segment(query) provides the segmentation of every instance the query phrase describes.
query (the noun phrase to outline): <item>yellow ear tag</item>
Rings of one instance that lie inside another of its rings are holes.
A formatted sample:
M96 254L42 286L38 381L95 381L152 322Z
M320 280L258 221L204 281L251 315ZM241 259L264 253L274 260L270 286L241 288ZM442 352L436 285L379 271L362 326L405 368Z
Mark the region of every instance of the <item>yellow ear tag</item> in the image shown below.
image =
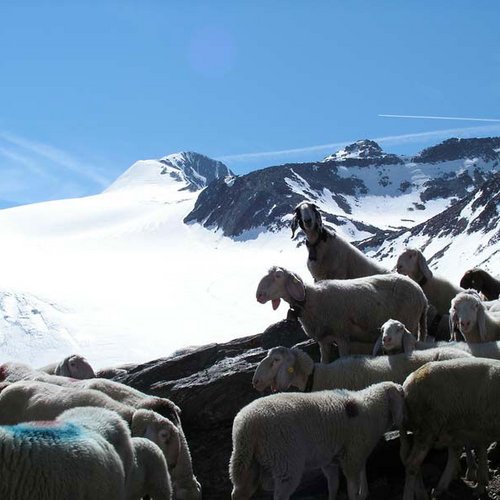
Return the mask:
M287 370L290 374L294 373L294 369L291 365L290 368L289 366Z

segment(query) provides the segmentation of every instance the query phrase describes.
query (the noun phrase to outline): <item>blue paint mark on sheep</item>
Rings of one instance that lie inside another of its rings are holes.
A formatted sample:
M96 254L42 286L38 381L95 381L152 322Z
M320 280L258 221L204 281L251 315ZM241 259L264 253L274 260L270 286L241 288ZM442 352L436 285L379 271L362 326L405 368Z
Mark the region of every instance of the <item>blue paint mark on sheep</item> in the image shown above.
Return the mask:
M3 427L6 431L11 432L14 436L22 439L39 440L61 441L78 439L83 435L84 429L72 423L63 423L63 424L47 422L33 422L29 423L26 423Z

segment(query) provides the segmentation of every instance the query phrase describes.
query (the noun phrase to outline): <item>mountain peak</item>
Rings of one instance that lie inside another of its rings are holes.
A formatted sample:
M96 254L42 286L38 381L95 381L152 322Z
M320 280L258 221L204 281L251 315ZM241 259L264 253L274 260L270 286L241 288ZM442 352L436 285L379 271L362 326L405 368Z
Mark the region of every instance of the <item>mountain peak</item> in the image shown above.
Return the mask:
M174 183L181 190L197 191L206 187L213 181L233 174L225 164L198 153L188 151L170 154L157 160L144 160L136 162L109 187L106 191L137 186L152 185L161 186Z
M399 164L402 161L395 155L389 154L384 152L378 143L372 140L367 139L363 139L346 146L342 149L324 158L323 162L333 161L353 163L353 161L362 160L364 164L368 160L374 160L378 163L382 160L389 160Z

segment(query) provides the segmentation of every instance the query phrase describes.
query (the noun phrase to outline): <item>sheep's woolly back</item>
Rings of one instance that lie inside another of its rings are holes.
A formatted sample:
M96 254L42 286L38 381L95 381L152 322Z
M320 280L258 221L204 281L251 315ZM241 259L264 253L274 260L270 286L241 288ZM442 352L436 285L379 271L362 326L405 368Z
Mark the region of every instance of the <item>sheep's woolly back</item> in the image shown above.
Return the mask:
M69 498L76 500L86 500L90 498L112 500L123 500L125 493L125 476L122 462L112 445L98 432L76 422L34 422L0 427L0 497L24 500L45 500L59 498Z
M461 444L465 441L470 442L473 434L486 444L497 439L500 434L500 421L498 417L498 395L500 391L500 361L475 358L465 358L433 363L429 363L413 373L404 383L405 400L408 420L407 425L409 429L423 430L442 438L450 436ZM495 427L494 436L490 433ZM451 429L448 423L452 423Z
M469 353L457 349L443 348L435 348L422 351L413 351L411 355L401 354L374 357L368 356L354 356L341 358L327 365L323 364L316 364L313 388L314 391L339 388L343 388L351 390L359 390L374 384L386 381L390 381L402 384L408 375L428 362L460 358L473 357Z

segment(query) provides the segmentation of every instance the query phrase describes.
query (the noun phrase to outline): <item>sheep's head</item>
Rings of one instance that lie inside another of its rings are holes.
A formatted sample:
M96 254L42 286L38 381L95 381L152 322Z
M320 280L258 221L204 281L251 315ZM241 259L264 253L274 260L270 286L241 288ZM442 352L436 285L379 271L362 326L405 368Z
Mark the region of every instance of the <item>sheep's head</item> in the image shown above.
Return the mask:
M66 357L58 366L55 371L55 374L58 375L69 377L76 379L86 379L95 378L96 376L94 371L87 359L82 356L76 354Z
M406 249L398 258L396 266L396 271L400 274L408 276L418 282L423 276L427 279L431 279L433 275L429 268L426 260L421 251L414 249Z
M381 346L386 354L394 354L402 352L410 353L415 349L416 341L415 337L411 333L400 321L389 319L381 326L381 334L375 345L373 352L374 355L378 354Z
M294 302L302 302L305 298L305 288L301 279L293 273L282 268L275 266L270 269L267 275L262 278L257 288L256 297L258 302L264 304L271 300L273 309L275 310L279 307L281 298L290 303Z
M252 383L255 388L261 392L270 387L273 392L278 392L283 391L289 388L293 378L295 357L291 349L284 347L274 347L268 351L267 356L261 361L257 367L253 377Z
M460 288L468 289L472 288L480 292L483 286L483 279L485 272L480 269L472 269L467 271L463 276L460 282Z
M291 226L292 232L292 240L294 237L298 226L308 234L313 231L318 232L322 230L322 218L317 206L312 203L304 201L298 204L294 210L294 215Z
M458 294L452 301L449 313L453 329L456 325L467 341L473 340L470 336L477 326L481 339L485 340L485 330L484 307L477 292L470 290Z
M139 409L133 413L131 428L132 436L137 437L144 437L151 440L159 446L163 453L170 468L174 468L177 463L180 449L180 441L179 432L175 425L168 419L151 410Z

